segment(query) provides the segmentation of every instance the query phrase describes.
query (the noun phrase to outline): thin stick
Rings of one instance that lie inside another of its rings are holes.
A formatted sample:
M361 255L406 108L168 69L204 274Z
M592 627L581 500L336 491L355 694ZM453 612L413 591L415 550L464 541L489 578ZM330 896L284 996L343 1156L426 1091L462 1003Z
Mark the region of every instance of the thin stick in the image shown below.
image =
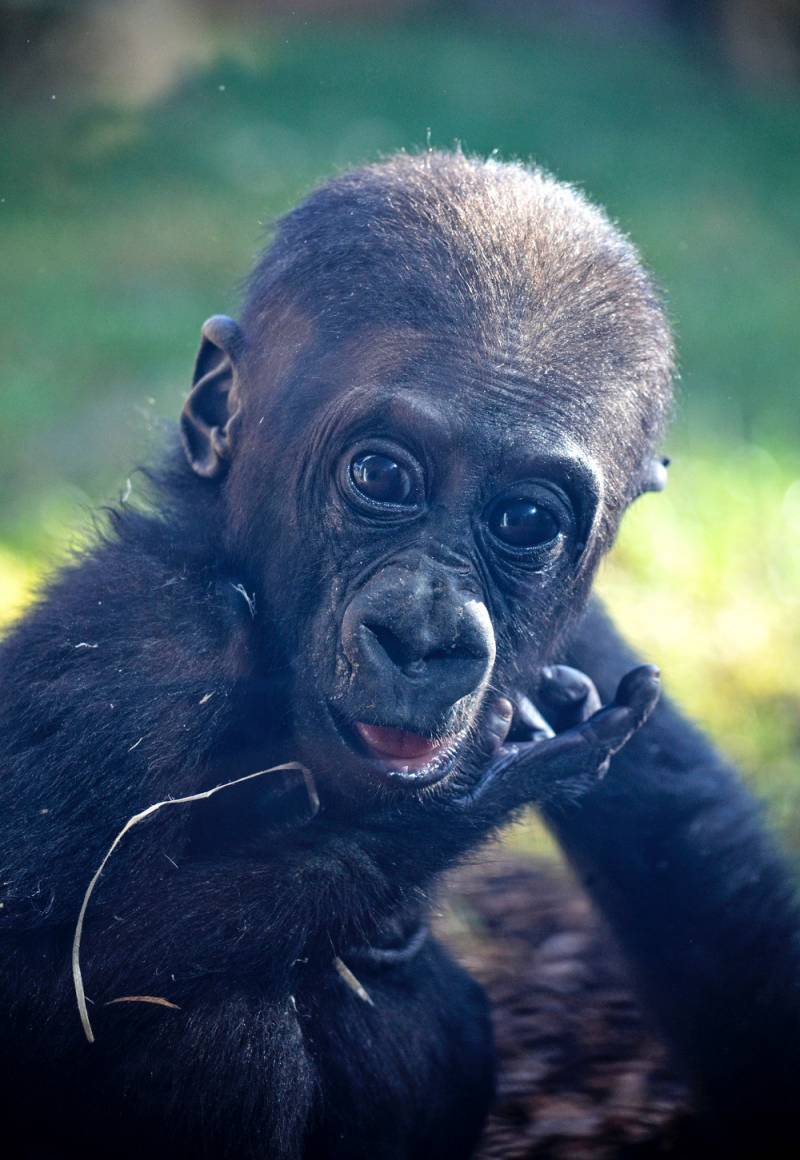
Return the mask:
M128 820L115 838L90 881L83 898L74 933L72 948L72 975L77 1004L84 1032L89 1043L95 1042L88 1011L80 961L81 938L88 905L98 881L110 858L126 834L135 826L154 813L167 806L183 805L208 799L221 791L265 775L291 769L301 770L307 787L314 784L310 771L299 762L289 762L265 770L259 771L219 785L199 793L154 803ZM312 798L310 789L311 804L315 814L319 803L315 787Z

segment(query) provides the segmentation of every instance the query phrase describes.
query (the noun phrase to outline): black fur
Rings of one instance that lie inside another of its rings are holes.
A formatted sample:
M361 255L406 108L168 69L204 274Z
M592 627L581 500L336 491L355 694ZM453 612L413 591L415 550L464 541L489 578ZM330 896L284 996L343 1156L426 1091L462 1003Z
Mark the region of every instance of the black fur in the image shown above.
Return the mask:
M436 154L396 159L327 184L287 218L252 278L241 324L209 323L183 425L190 465L176 447L146 509L117 508L105 537L54 581L0 650L0 828L4 1130L24 1129L28 1156L81 1156L103 1145L118 1156L463 1157L474 1147L492 1097L492 1046L484 994L424 931L429 894L440 875L528 801L539 802L637 967L648 1001L695 1083L719 1139L742 1131L746 1105L781 1128L790 1121L789 1077L799 1063L797 918L790 880L746 793L705 741L667 704L637 733L653 704L652 674L640 671L613 691L633 659L594 606L584 615L592 575L627 503L639 493L668 407L671 348L660 305L629 244L580 196L535 172ZM406 444L422 437L429 405L437 424L460 424L430 463L427 506L405 518L356 514L336 480L341 448L406 426ZM480 514L508 484L509 433L546 461L565 510L562 540L534 565L504 558L487 541ZM337 719L461 742L451 771L425 788L382 776L337 733ZM312 768L320 811L298 772L265 775L195 805L166 807L132 830L108 864L87 912L81 956L96 1043L85 1042L73 993L69 951L84 890L118 830L141 809L295 759ZM541 666L564 659L593 678L610 707L586 721L573 714L548 741L517 721L505 746L504 697L545 696ZM403 668L413 641L425 638L416 659L436 673L421 693ZM470 667L484 670L453 704L441 693ZM367 625L387 651L351 659ZM624 745L601 789L595 774ZM464 635L477 600L489 611ZM111 1001L147 995L172 1004Z

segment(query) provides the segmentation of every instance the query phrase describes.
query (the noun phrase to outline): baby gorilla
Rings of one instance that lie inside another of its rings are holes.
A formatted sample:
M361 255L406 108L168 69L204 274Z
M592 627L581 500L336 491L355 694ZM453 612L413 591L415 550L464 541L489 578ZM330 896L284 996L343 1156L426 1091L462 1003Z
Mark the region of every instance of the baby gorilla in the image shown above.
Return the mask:
M240 324L219 316L207 321L178 442L155 477L152 507L114 509L108 534L57 579L0 650L2 933L6 1130L23 1129L32 1155L85 1156L102 1140L119 1156L333 1158L468 1157L493 1098L493 1051L484 995L427 932L428 895L442 873L528 802L539 805L608 916L716 1131L743 1131L739 1097L776 1125L791 1106L788 1078L797 1062L797 922L789 877L743 790L706 742L657 697L657 672L632 658L588 598L594 573L630 501L664 482L655 452L670 399L671 342L660 304L630 245L576 192L524 167L434 153L394 159L326 183L284 219L251 277ZM90 898L71 970L70 950L90 880L125 821L155 802L197 795L234 781L214 795L155 811L123 837Z

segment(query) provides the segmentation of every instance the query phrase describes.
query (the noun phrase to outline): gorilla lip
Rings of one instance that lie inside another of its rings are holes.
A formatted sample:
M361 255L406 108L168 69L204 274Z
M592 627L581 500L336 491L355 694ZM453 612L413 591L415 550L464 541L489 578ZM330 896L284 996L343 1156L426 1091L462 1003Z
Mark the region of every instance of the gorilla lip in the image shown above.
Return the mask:
M447 738L438 742L424 736L398 728L370 725L363 722L354 722L354 729L365 748L374 756L391 763L397 763L410 770L423 768L431 763L442 751L453 743L454 738Z
M393 726L372 724L345 715L336 707L328 702L327 707L331 722L344 745L363 761L367 761L373 774L411 783L417 788L438 782L450 772L458 756L467 731L449 734L437 740L419 733Z

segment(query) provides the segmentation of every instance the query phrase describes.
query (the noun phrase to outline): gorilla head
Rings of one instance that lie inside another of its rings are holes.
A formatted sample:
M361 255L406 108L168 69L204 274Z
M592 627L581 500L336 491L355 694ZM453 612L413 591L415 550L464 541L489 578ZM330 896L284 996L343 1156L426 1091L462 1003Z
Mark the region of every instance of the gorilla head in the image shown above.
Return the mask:
M658 485L658 466L652 458L670 397L671 343L661 306L630 244L578 192L524 167L433 153L399 157L327 183L280 222L275 238L251 276L241 327L222 317L208 321L182 429L193 469L220 489L225 546L268 615L262 654L292 658L288 694L298 755L324 774L334 765L338 784L420 786L444 779L468 753L488 689L508 694L520 652L542 664L585 599L598 561L612 541L625 506L641 491Z

